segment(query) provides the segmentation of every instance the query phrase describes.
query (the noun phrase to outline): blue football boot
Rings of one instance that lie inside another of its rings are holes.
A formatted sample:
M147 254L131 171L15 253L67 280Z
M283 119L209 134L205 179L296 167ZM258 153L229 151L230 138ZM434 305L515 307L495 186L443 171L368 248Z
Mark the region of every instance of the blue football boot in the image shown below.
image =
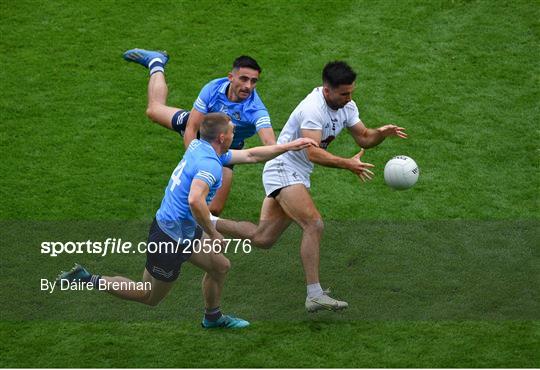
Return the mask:
M210 321L204 318L201 324L203 328L207 329L218 328L244 328L250 325L248 321L238 318L226 315L222 315L217 321Z
M135 48L137 49L132 49L127 51L123 53L123 58L127 61L135 62L142 65L147 68L149 67L149 63L154 59L159 58L164 66L167 64L169 57L166 51L152 51L141 49Z
M56 279L58 283L61 280L66 280L70 282L76 281L79 282L89 282L92 276L92 274L88 272L85 268L78 264L75 265L70 271L66 272L62 271Z

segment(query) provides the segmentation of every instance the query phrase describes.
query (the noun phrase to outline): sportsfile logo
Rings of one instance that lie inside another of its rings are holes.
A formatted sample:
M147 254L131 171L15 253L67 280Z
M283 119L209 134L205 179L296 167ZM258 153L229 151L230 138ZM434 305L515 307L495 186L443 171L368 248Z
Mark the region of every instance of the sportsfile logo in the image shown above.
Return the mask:
M65 242L55 241L45 241L41 243L41 253L50 255L52 258L64 253L69 254L81 254L85 253L92 254L97 254L103 256L107 255L108 253L115 254L135 253L136 252L131 250L133 244L128 241L123 241L120 237L119 239L113 238L108 238L104 241L93 241L89 240L83 241L69 241Z

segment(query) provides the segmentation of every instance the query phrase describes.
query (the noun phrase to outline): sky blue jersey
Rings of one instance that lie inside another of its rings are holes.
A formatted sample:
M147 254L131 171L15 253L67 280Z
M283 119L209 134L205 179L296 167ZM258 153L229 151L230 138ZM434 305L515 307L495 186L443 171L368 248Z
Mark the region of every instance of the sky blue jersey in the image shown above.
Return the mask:
M210 190L206 200L208 205L213 198L222 181L222 167L230 162L232 155L231 151L219 156L211 145L207 141L195 139L190 144L182 159L173 172L166 188L161 205L156 214L156 219L161 229L174 240L183 240L192 239L195 233L196 223L191 212L188 201L191 185L194 179L199 179L207 183Z
M271 128L271 121L267 110L255 89L248 98L240 102L231 102L227 97L227 89L230 83L227 77L213 80L204 86L195 102L193 107L198 111L204 114L216 112L222 112L228 115L235 126L235 134L231 145L231 149L241 149L244 144L244 140L252 136L262 128Z

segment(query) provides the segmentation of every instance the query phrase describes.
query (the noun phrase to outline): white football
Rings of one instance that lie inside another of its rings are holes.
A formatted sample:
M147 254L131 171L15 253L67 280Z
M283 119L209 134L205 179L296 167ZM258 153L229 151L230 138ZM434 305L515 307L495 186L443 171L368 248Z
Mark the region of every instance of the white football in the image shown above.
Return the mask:
M396 156L387 162L384 169L384 178L387 185L396 190L403 190L411 187L418 181L420 170L415 161L411 157L400 155L400 156Z

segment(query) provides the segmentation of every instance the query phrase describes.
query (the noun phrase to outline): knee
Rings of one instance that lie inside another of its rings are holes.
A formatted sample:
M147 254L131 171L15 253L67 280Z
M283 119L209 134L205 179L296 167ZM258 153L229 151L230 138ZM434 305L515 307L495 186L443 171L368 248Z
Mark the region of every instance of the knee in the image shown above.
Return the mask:
M157 113L157 108L155 104L149 103L149 104L147 107L146 112L145 112L147 117L154 121Z
M319 217L317 217L310 220L305 221L301 226L304 232L308 232L312 234L322 235L324 228L324 224L323 220Z
M219 261L219 262L215 264L214 268L214 272L218 274L223 275L227 274L231 267L231 263L230 260L224 257Z
M160 303L162 299L161 298L157 299L155 297L151 297L151 296L149 293L146 298L146 299L141 302L150 307L156 307Z
M267 237L263 237L255 236L252 240L253 244L258 248L263 249L271 249L275 242L275 238Z

